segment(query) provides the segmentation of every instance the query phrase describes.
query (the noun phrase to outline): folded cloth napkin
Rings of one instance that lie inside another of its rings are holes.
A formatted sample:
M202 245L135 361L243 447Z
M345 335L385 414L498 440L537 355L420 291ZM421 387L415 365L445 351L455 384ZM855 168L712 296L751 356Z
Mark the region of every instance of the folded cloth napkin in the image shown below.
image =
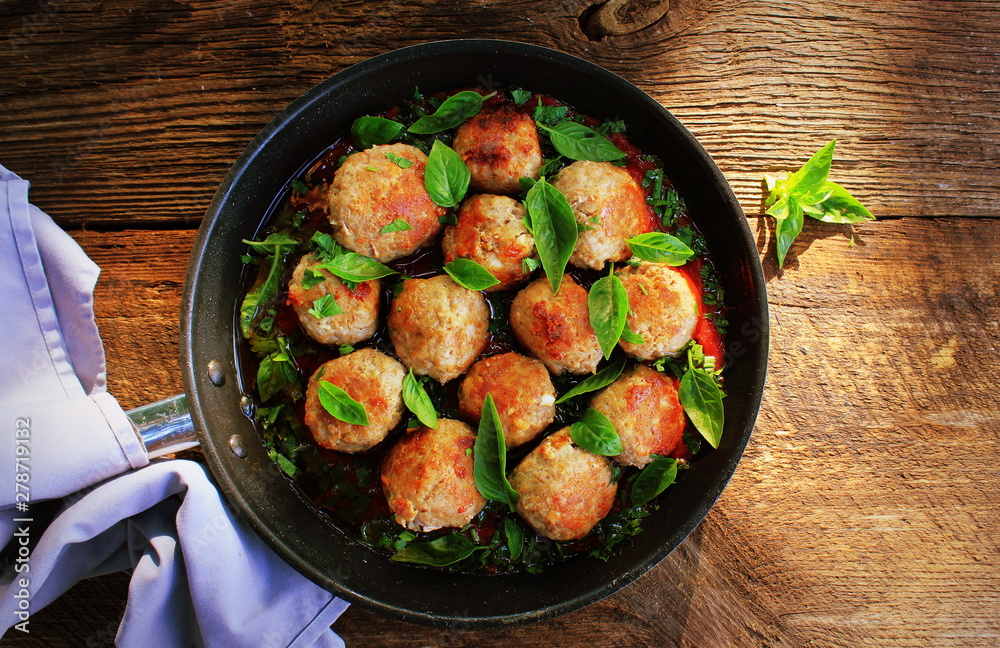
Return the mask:
M106 391L104 354L93 313L93 291L99 270L74 241L45 214L28 203L28 183L0 165L0 298L6 311L7 334L0 338L0 356L6 361L0 384L0 546L5 546L0 581L0 634L30 631L30 614L44 607L81 579L122 570L132 571L126 608L115 642L117 646L180 646L331 647L345 644L329 627L348 606L289 567L230 511L203 465L188 461L148 461L143 446L120 406Z

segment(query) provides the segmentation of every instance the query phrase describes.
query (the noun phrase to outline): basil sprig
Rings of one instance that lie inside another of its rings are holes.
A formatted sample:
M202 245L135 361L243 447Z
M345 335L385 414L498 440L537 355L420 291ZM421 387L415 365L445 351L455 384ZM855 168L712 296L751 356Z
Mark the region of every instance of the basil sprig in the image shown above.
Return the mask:
M447 566L469 557L479 547L470 539L457 533L453 533L425 542L412 542L391 556L392 561L420 564L439 567Z
M590 128L572 120L567 120L550 127L540 122L536 122L537 127L547 133L554 148L561 154L573 160L602 161L611 161L623 158L627 155L612 143L607 137Z
M764 179L769 193L765 203L768 208L766 213L776 219L776 244L779 267L782 267L788 251L803 227L804 214L827 223L857 223L875 219L873 215L843 187L828 180L836 140L832 140L814 154L799 170L782 180L765 175Z
M318 394L321 405L332 416L349 424L367 426L369 422L366 410L362 404L355 400L341 388L325 380L319 380L317 386Z
M676 267L682 265L694 256L694 251L678 238L662 232L648 232L626 240L633 255L643 260L656 263L661 263Z
M424 175L425 188L433 201L439 206L447 208L457 207L467 192L469 186L471 175L466 165L460 156L452 148L435 139L430 152Z
M270 254L262 260L261 264L269 264L267 275L246 294L240 308L240 330L245 339L250 339L254 328L261 319L268 305L278 296L283 272L285 255L295 250L299 243L297 239L281 232L276 232L268 236L265 240L260 242L243 240L256 251Z
M443 269L454 281L466 289L479 291L501 283L488 270L478 263L472 260L463 258L458 258L451 262L444 264Z
M298 372L287 339L279 334L274 341L274 350L261 360L257 374L257 386L260 397L261 403L265 403L276 394L287 389L291 395L296 396L300 394L300 389Z
M701 351L688 348L688 369L681 378L678 393L681 405L699 433L713 448L717 448L721 437L724 421L723 393L713 373L694 364L694 356Z
M675 481L677 472L677 459L666 457L657 457L642 470L636 478L632 486L631 497L633 505L642 506L646 504L662 492Z
M507 504L512 511L518 500L518 495L506 477L506 446L500 418L491 394L487 394L483 407L474 449L474 476L477 488L485 498Z
M578 239L578 228L572 209L564 195L543 177L534 183L525 198L524 204L527 214L527 225L535 240L536 249L550 284L553 294L558 293L564 271Z
M370 116L363 116L356 119L353 123L351 129L352 136L360 148L365 149L375 145L387 144L404 130L404 125L392 120L380 117Z
M596 391L610 384L620 376L626 364L626 357L622 356L593 375L580 382L560 398L556 400L556 404L560 404L576 396L586 393Z
M402 396L405 405L417 418L422 424L429 428L437 428L437 413L430 397L423 383L423 379L416 378L411 367L402 384Z
M595 454L603 456L615 456L621 454L623 450L621 440L614 426L605 414L594 408L588 408L583 414L580 420L570 425L570 437L576 445Z
M609 274L595 281L588 294L588 303L589 321L594 330L604 357L608 359L621 337L626 325L629 306L627 293L620 279L614 273L613 264L609 269Z
M446 99L433 114L421 117L407 130L412 133L420 135L433 134L456 127L469 118L478 113L484 101L496 93L484 96L474 91L462 91Z

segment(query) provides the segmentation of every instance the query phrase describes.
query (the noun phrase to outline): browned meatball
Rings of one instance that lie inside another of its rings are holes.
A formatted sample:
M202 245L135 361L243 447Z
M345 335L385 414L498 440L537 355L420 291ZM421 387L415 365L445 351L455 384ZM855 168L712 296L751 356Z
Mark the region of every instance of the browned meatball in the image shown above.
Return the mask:
M528 258L536 257L534 239L524 223L526 211L519 202L506 196L479 194L464 200L459 210L457 224L446 227L442 243L445 261L450 262L458 258L471 259L486 268L500 283L487 289L489 292L508 289L525 282L530 273L526 272L522 262Z
M479 190L494 193L516 193L520 191L519 177L537 179L542 157L537 130L531 117L508 106L501 106L494 109L484 109L458 127L453 140L453 148L465 162L471 174L471 186Z
M471 521L485 506L486 501L477 489L474 477L474 459L471 452L475 443L475 434L469 426L462 422L448 419L439 419L436 429L422 427L408 431L404 436L387 454L382 465L381 478L388 504L399 524L416 531L428 531L443 527L460 527Z
M313 255L309 254L302 257L292 274L288 289L288 301L292 306L300 322L310 337L323 344L330 345L355 344L372 336L377 328L380 297L380 282L376 280L360 283L351 291L340 279L325 270L320 271L324 278L321 282L307 289L303 283L306 269L319 265L320 261ZM331 295L342 312L336 315L319 318L309 312L314 306L314 302L325 295Z
M642 344L634 344L621 339L620 344L627 353L642 360L650 360L677 353L692 337L700 316L700 299L691 284L680 270L663 264L643 262L637 266L624 269L618 273L628 295L630 308L627 324L644 339Z
M577 374L594 373L603 353L590 323L587 303L588 293L568 275L564 275L558 295L553 296L548 278L543 276L532 282L518 293L511 304L510 321L517 338L556 375L567 372Z
M656 224L655 215L647 204L644 192L634 178L624 169L607 162L577 161L560 171L552 185L563 193L572 208L578 223L590 229L581 232L569 262L579 267L598 270L604 267L605 263L628 259L632 256L625 239L654 230Z
M419 248L430 244L443 227L439 219L447 211L434 203L425 189L424 178L427 156L417 148L404 144L379 145L351 155L337 171L329 190L329 216L336 240L348 249L384 262L408 255ZM398 219L407 222L411 229L383 232L384 228Z
M515 447L533 439L554 420L556 393L546 368L540 361L511 352L481 359L472 366L462 383L459 392L459 408L463 416L471 421L479 421L486 395L491 394L496 405L503 429L505 440L508 447Z
M361 452L378 444L399 422L403 414L402 383L406 373L402 365L394 359L373 349L360 349L349 354L326 362L312 375L307 386L304 421L317 443L323 447L344 452ZM342 389L365 408L369 422L368 426L349 424L329 414L320 402L319 385L321 381L330 383Z
M481 353L487 342L489 319L489 310L482 292L469 290L459 285L445 274L425 279L406 279L402 290L392 303L388 319L389 334L397 354L403 363L419 375L428 375L442 383L452 380L463 373Z
M611 509L617 490L610 462L605 458L573 445L567 427L545 439L538 447L525 457L512 473L510 482L520 496L515 510L540 534L554 540L571 540L584 537Z
M652 461L652 454L667 456L682 442L682 436L686 423L684 411L680 404L674 379L643 365L639 365L632 371L622 375L601 393L592 399L591 406L605 414L614 426L622 442L623 452L614 458L619 464L643 467Z

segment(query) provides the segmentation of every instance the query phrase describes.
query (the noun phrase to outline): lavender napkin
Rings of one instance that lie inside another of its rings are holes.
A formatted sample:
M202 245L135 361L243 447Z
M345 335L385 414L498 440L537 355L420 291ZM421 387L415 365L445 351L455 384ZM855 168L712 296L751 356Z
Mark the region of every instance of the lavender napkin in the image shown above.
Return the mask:
M5 360L0 379L0 543L7 558L0 573L0 629L5 636L31 629L31 616L82 579L122 570L132 571L125 614L116 639L116 646L179 646L332 647L345 645L329 626L348 606L289 567L231 512L202 465L187 461L148 461L143 446L118 403L106 391L104 354L93 315L93 290L99 271L74 241L45 214L28 203L28 183L0 165L0 298L5 310L6 335L0 338L0 356Z

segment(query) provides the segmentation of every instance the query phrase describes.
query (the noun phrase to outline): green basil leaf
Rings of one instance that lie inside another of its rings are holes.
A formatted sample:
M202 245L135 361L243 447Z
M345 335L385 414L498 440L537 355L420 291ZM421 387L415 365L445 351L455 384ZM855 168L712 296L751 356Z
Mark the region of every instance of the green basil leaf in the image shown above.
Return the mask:
M385 225L380 231L382 234L394 232L412 230L413 228L408 222L402 219L396 219Z
M318 319L321 319L341 314L344 312L336 301L332 294L325 294L313 301L312 307L307 312Z
M676 237L662 232L648 232L626 240L634 256L644 260L656 263L662 263L672 266L680 266L690 259L694 257L694 253L689 247Z
M284 232L275 232L266 237L263 241L253 241L244 239L243 242L251 246L254 250L268 254L278 254L292 252L298 247L299 241L295 238Z
M510 91L512 99L517 106L521 106L527 102L531 98L532 94L531 92L526 90L520 89L514 89Z
M527 212L529 228L534 236L537 252L554 294L558 293L564 270L576 245L578 234L576 219L566 197L542 177L531 188L526 195L524 203Z
M657 457L640 472L632 486L631 497L633 505L642 506L646 504L662 492L675 481L677 472L677 463L676 459L665 457Z
M302 285L305 290L309 290L319 284L325 281L327 278L323 273L312 268L306 268L303 274Z
M627 293L620 279L614 274L612 265L610 273L594 282L588 294L588 303L589 321L594 330L605 358L609 358L612 352L620 339L626 325L629 308Z
M690 368L681 379L678 392L680 403L696 428L702 436L713 448L717 448L720 441L724 422L723 393L713 375L703 369L697 368Z
M870 211L866 208L843 187L831 181L827 181L823 188L829 191L828 195L819 206L823 213L819 220L831 223L856 223L875 219Z
M436 139L432 147L425 170L424 177L425 188L433 201L439 206L449 208L458 206L468 190L471 175L466 165L460 156L453 149Z
M779 268L783 266L784 260L794 241L801 232L803 225L803 211L796 201L789 199L788 204L788 210L785 218L777 220L775 229L777 253Z
M604 161L611 161L623 158L627 155L614 145L607 137L588 127L573 121L569 120L558 123L551 128L537 121L538 128L547 132L554 148L561 154L573 160Z
M411 368L403 381L402 394L405 405L418 419L424 425L429 428L437 428L437 414L432 401L421 379L416 378Z
M469 118L477 114L485 100L492 97L494 93L485 96L473 91L462 91L446 99L433 114L423 116L408 128L409 132L420 135L433 134L456 127Z
M470 539L457 533L453 533L427 542L412 542L391 556L391 560L395 561L441 567L453 564L468 557L477 549L477 545Z
M370 258L354 252L346 252L314 268L318 270L323 269L347 281L358 283L396 274L394 270Z
M797 198L801 198L810 193L820 189L826 181L830 171L836 140L834 139L819 150L797 171L790 176L783 184L790 195Z
M556 404L560 404L578 395L591 392L596 391L610 384L620 376L626 364L626 357L622 356L593 375L583 380L556 401Z
M504 530L507 541L507 545L510 551L510 557L511 561L516 563L522 555L524 542L524 533L520 526L511 517L504 517Z
M407 169L413 165L412 161L406 158L400 156L392 152L386 152L385 155L386 159L394 163L399 167L403 169Z
M275 350L262 360L258 367L257 378L257 385L262 403L267 402L276 394L287 388L293 395L299 392L298 373L288 349L286 339L280 336L274 340Z
M281 278L284 267L284 257L277 254L266 258L262 262L270 262L270 267L267 276L251 290L245 296L240 309L240 326L242 335L247 339L251 337L254 327L258 323L268 304L276 298L279 292Z
M478 263L470 259L458 258L451 262L444 264L443 269L459 285L470 290L480 291L500 283L488 270Z
M506 474L506 447L501 422L492 396L488 393L484 403L474 449L474 476L477 488L485 498L507 504L513 512L519 496L509 483Z
M601 411L589 407L583 414L581 420L570 425L570 435L573 442L578 446L595 454L603 456L614 456L622 453L623 449L621 440L610 420Z
M343 253L343 249L333 238L330 234L318 231L316 231L310 239L310 244L319 260L325 261L338 256Z
M319 380L317 386L320 403L329 414L336 418L349 424L366 426L370 424L365 407L349 395L341 388L325 380Z
M361 116L354 121L351 128L351 134L358 146L365 149L375 145L387 144L404 130L404 125L386 118L371 116Z
M541 97L538 102L533 114L533 118L536 122L540 122L548 125L552 125L566 118L568 111L568 106L547 106L542 104Z
M289 185L293 192L303 195L308 193L309 189L308 185L302 181L297 179L293 179Z
M645 344L645 339L629 327L627 323L622 333L621 339L626 342L635 345L641 345Z

